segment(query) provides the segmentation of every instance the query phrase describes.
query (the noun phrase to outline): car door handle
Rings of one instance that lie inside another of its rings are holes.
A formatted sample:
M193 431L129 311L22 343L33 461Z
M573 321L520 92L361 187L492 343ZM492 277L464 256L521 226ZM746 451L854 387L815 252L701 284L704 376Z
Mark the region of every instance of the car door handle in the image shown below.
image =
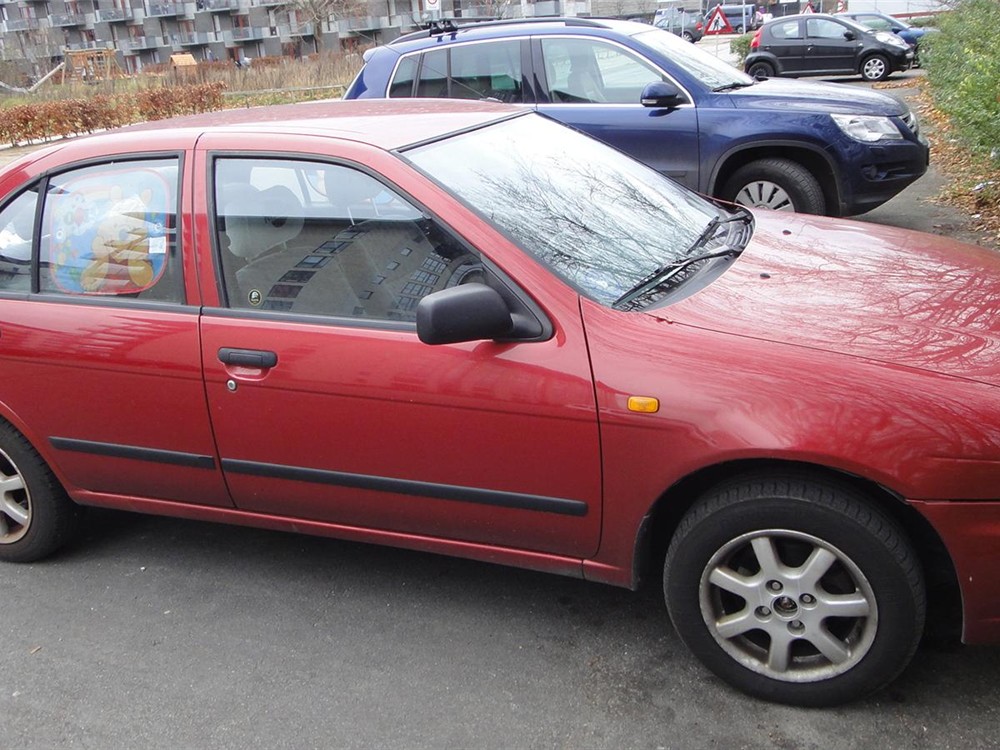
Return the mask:
M266 369L274 367L278 362L277 354L271 351L242 349L223 347L218 350L218 359L225 364L252 367Z

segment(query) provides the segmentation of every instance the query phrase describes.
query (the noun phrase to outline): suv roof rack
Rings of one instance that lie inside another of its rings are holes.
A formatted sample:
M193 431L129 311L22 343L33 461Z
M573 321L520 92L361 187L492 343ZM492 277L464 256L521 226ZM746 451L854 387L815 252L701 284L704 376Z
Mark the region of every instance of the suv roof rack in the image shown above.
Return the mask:
M482 20L465 17L458 18L444 18L429 23L420 31L410 33L399 37L389 43L390 46L395 44L433 36L456 33L475 28L515 25L550 23L562 23L567 26L588 27L597 28L605 26L599 19L576 17L539 17L508 19L496 19L488 17ZM469 23L455 23L458 21L472 21Z

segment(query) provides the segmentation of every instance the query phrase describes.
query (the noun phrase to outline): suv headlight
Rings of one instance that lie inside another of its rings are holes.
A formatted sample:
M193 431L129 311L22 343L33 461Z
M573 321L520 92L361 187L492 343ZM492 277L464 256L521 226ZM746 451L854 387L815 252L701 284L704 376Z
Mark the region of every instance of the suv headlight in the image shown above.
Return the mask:
M875 34L876 39L884 43L904 49L909 48L909 45L902 38L895 34L890 32L881 31Z
M896 124L889 117L879 116L849 115L845 114L832 114L832 119L845 134L854 139L864 142L873 142L881 140L902 140L903 136Z

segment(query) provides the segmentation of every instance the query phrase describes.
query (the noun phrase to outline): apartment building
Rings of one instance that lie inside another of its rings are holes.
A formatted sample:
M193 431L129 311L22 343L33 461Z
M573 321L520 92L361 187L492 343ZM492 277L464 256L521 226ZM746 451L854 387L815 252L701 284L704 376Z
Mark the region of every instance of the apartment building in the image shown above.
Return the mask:
M433 14L440 17L524 17L558 15L591 15L591 0L437 0L435 11L427 11L424 0L330 0L331 16L317 22L301 9L308 4L291 0L0 0L0 60L26 67L29 75L41 76L61 58L64 50L113 49L122 69L133 74L150 65L166 63L174 53L188 52L197 60L252 60L261 56L304 55L322 49L384 43L414 29ZM602 15L624 15L623 8L644 6L653 0L593 0L595 5L604 4Z

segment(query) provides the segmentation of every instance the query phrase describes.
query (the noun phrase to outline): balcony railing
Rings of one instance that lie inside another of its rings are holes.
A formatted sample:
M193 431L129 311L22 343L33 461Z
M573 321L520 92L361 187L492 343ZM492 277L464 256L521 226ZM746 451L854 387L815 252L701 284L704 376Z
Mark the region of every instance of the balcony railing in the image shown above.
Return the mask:
M167 2L149 2L147 6L147 17L160 17L179 16L183 15L185 11L183 3Z
M85 14L81 13L65 13L61 14L51 14L49 17L51 27L69 27L86 25L87 20Z
M240 42L263 39L268 36L264 28L248 26L249 27L238 27L226 32L233 41Z
M99 8L95 10L95 20L99 22L118 22L128 20L132 18L132 13L131 8L126 9L118 8L113 8L105 9Z
M240 10L241 0L196 0L196 9L200 11L207 10L212 12L231 11Z
M315 28L313 23L296 23L292 24L278 25L278 35L284 41L294 37L314 36L314 30Z
M4 31L16 31L33 30L41 28L38 19L28 18L30 19L9 19L4 22Z
M166 45L163 39L159 36L141 36L132 38L125 40L119 41L118 47L124 54L133 54L139 50L148 49L154 49Z
M179 34L178 42L182 46L202 46L218 41L216 32L187 32Z
M88 40L86 41L82 41L72 42L66 45L66 48L72 50L81 50L102 49L107 48L109 43L95 40Z

